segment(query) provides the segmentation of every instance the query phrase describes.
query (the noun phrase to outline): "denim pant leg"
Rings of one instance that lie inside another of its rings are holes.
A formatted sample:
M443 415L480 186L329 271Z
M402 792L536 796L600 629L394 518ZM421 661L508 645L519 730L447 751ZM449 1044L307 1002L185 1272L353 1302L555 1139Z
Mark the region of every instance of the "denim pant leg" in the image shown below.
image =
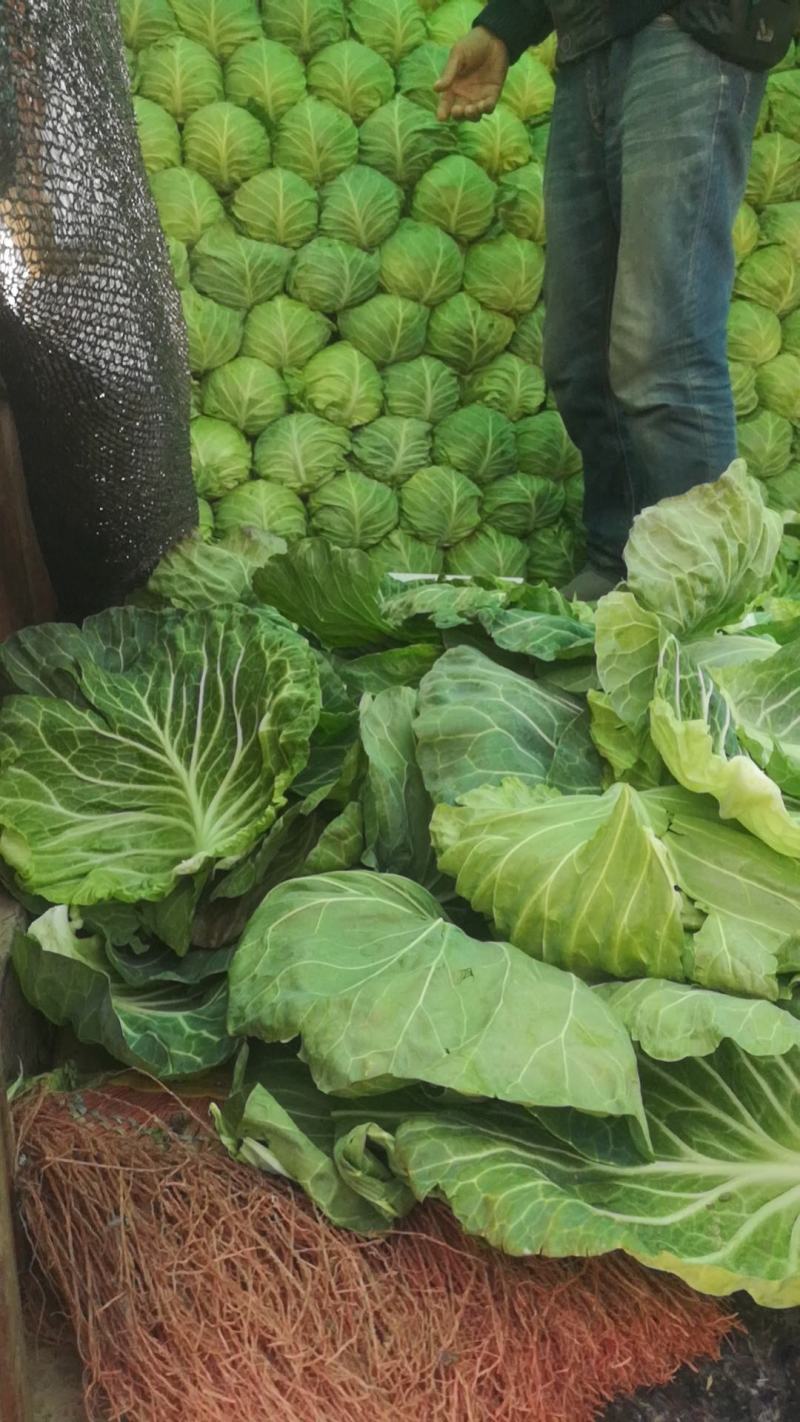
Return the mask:
M726 324L735 269L731 229L744 192L753 134L764 87L765 78L726 62L701 47L665 16L633 38L611 47L607 131L609 171L620 190L620 240L610 342L610 383L624 411L626 431L634 454L642 508L719 477L736 455L736 424L726 355Z
M605 50L559 71L546 170L545 197L548 240L545 291L546 307L544 363L547 379L569 434L581 452L584 461L585 491L584 516L589 561L615 574L623 572L621 555L635 510L634 485L620 407L611 390L608 363L611 316L615 285L619 231L607 180L605 152L605 108L610 50Z

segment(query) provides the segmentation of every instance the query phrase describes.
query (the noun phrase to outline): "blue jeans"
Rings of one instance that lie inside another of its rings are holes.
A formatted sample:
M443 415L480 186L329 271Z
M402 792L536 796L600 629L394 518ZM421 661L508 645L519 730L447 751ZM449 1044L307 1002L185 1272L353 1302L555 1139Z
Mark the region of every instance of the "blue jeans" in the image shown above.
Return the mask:
M726 324L735 268L731 232L745 186L753 134L766 78L715 57L663 15L647 28L559 71L546 174L547 253L545 363L547 377L570 435L582 452L585 468L585 519L589 562L618 575L624 571L622 555L633 517L644 507L718 477L736 456L736 425L726 357Z

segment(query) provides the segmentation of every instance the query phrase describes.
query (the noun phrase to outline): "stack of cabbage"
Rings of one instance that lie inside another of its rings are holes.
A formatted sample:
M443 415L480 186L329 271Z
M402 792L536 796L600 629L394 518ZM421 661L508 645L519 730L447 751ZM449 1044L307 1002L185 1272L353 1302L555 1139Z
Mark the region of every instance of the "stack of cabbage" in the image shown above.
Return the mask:
M800 68L793 48L780 70L770 76L755 143L745 204L741 208L735 231L738 270L729 323L729 355L739 423L739 448L751 471L764 480L768 501L779 510L800 511L800 255Z
M529 54L515 67L502 110L477 126L437 123L433 87L449 49L481 8L477 0L448 0L440 6L401 0L261 0L207 0L121 0L142 148L182 294L197 392L192 437L195 476L205 524L221 539L241 525L260 526L291 541L310 532L342 546L370 550L386 569L564 577L573 567L581 463L547 397L540 365L543 240L541 163L554 84L543 58Z
M121 0L143 152L183 298L196 393L191 445L203 527L223 540L251 525L293 541L309 533L368 551L387 570L528 576L556 582L568 576L576 559L581 496L580 460L547 396L541 365L543 247L542 168L552 96L552 44L525 55L511 72L501 108L479 124L437 124L433 86L451 43L467 30L481 5L475 0L263 0L196 0ZM792 55L771 84L748 197L736 230L740 264L730 343L745 454L780 506L800 504L800 464L793 462L793 423L800 408L800 279L800 80Z

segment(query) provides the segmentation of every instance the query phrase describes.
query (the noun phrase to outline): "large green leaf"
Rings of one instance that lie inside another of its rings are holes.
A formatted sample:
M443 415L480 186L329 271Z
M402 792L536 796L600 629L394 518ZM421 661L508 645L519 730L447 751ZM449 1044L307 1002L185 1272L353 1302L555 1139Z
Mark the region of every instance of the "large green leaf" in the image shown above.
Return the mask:
M252 587L253 571L287 549L285 540L260 528L243 526L227 533L223 544L206 542L199 534L194 534L177 545L166 554L151 576L145 588L134 595L133 601L138 606L159 608L169 606L190 610L218 607L228 604L251 604L255 601Z
M668 776L664 765L650 737L648 723L635 731L615 710L605 692L590 690L587 697L590 713L590 731L593 743L600 754L609 764L612 779L633 785L636 789L645 790L661 785Z
M593 651L595 636L593 628L567 616L550 615L516 606L483 613L479 618L482 627L500 649L548 662L558 660L583 658Z
M438 807L432 822L441 868L455 876L459 891L517 946L595 980L598 976L689 978L708 988L777 1000L800 967L800 879L796 865L739 828L721 822L715 803L677 787L640 794L618 785L601 797L556 798L511 783L471 793L459 807Z
M106 947L106 955L109 966L131 987L145 987L157 983L173 982L191 985L201 983L226 974L233 956L233 948L210 950L196 949L179 958L168 949L154 946L144 952L133 952L109 943Z
M385 612L397 626L424 635L471 624L482 628L491 640L502 650L546 661L584 657L592 653L594 642L593 620L583 605L569 603L554 589L511 582L495 583L485 579L474 582L421 582L395 592L384 604Z
M376 694L391 687L402 686L418 687L421 680L431 669L441 654L441 647L435 643L429 642L367 654L348 661L340 661L337 666L340 675L347 687L357 694Z
M796 937L779 941L762 929L754 929L752 925L725 911L713 911L691 939L690 955L687 949L687 972L695 982L709 988L775 1001L786 995L792 975L800 969L800 940Z
M247 852L274 818L275 808L307 759L309 739L319 715L318 677L308 647L297 635L276 627L256 610L226 608L215 611L145 617L144 627L162 632L144 647L136 639L137 616L106 614L105 626L118 634L118 670L94 659L95 628L81 643L69 628L70 673L87 709L62 699L28 695L9 698L0 711L0 852L24 884L53 902L88 904L109 900L163 899L182 876L193 875L214 861L231 861Z
M355 710L347 715L337 713L332 716L323 716L312 738L308 763L299 773L293 788L295 793L303 798L308 806L315 807L330 799L340 804L347 803L355 792L361 771L361 755L358 714Z
M776 1000L783 992L781 981L800 970L800 873L794 861L772 849L736 825L721 822L715 802L675 787L646 795L646 800L660 805L670 818L665 840L682 890L707 918L691 940L689 975L704 987Z
M576 696L585 696L590 690L600 691L595 659L591 658L541 665L537 672L537 682L541 687Z
M395 627L424 635L434 630L444 630L476 622L481 612L499 610L505 605L505 596L499 588L464 582L445 582L427 581L413 582L408 585L393 583L390 578L391 591L384 603L385 613Z
M503 583L504 606L496 611L486 610L479 615L479 622L499 648L546 662L587 658L593 654L595 639L595 612L591 605L565 599L560 592L545 583L531 584Z
M293 877L317 841L320 833L320 819L301 802L288 807L272 826L253 851L215 881L209 894L213 901L238 899L256 893L253 908L267 888L287 877Z
M727 1041L710 1057L666 1064L640 1059L642 1087L655 1158L644 1162L631 1151L629 1137L605 1122L582 1118L581 1148L555 1136L523 1112L500 1106L409 1119L397 1130L392 1158L419 1198L444 1197L465 1229L512 1255L587 1256L621 1249L653 1268L673 1272L703 1292L721 1295L745 1289L760 1303L777 1308L800 1304L800 1128L796 1119L800 1087L800 1052L756 1059Z
M594 989L622 1020L632 1037L650 1058L672 1062L688 1057L711 1055L724 1040L731 1040L753 1057L780 1056L800 1046L800 1023L787 1011L768 1002L749 1000L657 979L648 979L625 983L607 983Z
M239 1082L222 1110L212 1108L219 1135L233 1158L267 1172L285 1176L296 1182L335 1225L366 1234L382 1231L397 1217L408 1212L415 1202L412 1192L386 1168L380 1181L377 1160L366 1190L353 1188L366 1172L352 1167L341 1173L335 1159L337 1129L332 1100L315 1087L306 1067L286 1050L262 1051L256 1057L257 1069ZM346 1153L352 1157L352 1144Z
M750 662L719 667L712 672L714 680L724 693L731 709L738 736L761 767L789 795L800 797L800 638L796 638L755 665Z
M629 587L642 607L656 613L670 631L681 634L713 630L733 621L767 584L778 553L782 532L782 518L767 508L759 484L747 475L744 463L738 460L716 483L701 485L678 497L665 499L637 517L625 553Z
M219 949L237 942L254 911L270 889L289 879L313 873L330 872L353 867L360 862L364 844L361 808L355 800L331 819L329 806L319 808L305 802L291 806L281 815L254 852L217 880L204 896L193 925L193 942L198 948Z
M455 876L459 893L492 921L497 932L528 953L593 980L608 976L623 978L649 976L683 980L683 931L673 863L660 837L668 823L631 788L619 784L601 796L557 796L513 781L466 795L458 806L437 806L431 828L442 870Z
M357 801L352 801L326 825L316 842L307 854L299 872L303 875L336 872L356 867L361 861L364 847L364 830L362 807Z
M647 727L647 716L653 693L664 632L657 613L644 610L630 592L614 591L599 601L596 612L596 648L598 675L609 705L624 724L636 732Z
M344 1101L319 1094L302 1064L277 1048L258 1057L252 1083L260 1088L247 1124L252 1135L226 1138L241 1159L300 1180L333 1220L364 1232L407 1210L411 1198L445 1198L465 1229L512 1255L589 1256L622 1249L653 1268L673 1272L705 1292L723 1294L746 1288L761 1304L784 1306L800 1303L800 1263L797 1244L800 1197L800 1136L794 1105L800 1085L800 1052L795 1048L777 1056L753 1056L729 1039L710 1056L666 1064L641 1057L640 1069L655 1157L643 1157L623 1122L572 1113L529 1111L496 1102L460 1104L453 1095L416 1089L362 1101ZM241 1095L231 1125L242 1121ZM357 1198L373 1207L366 1219ZM740 1014L737 1035L749 1035ZM686 991L665 983L673 994Z
M796 588L786 596L778 596L769 592L758 597L752 607L741 620L730 629L732 633L782 644L794 640L800 633L800 602Z
M438 903L423 889L395 876L355 872L298 880L273 890L251 920L231 966L229 1030L269 1041L288 1041L299 1034L315 1081L322 1091L349 1094L387 1091L407 1082L420 1081L456 1090L462 1094L639 1118L639 1095L634 1056L627 1032L592 992L571 975L531 959L506 944L479 943L441 919Z
M689 657L683 656L677 643L671 637L665 646L650 715L651 736L670 772L680 784L697 794L711 794L717 801L723 818L737 820L770 847L795 859L800 858L800 815L786 804L778 785L741 748L735 733L732 712L726 698L716 688L709 672L693 666Z
M143 901L136 908L148 937L153 937L179 955L186 955L192 943L193 926L196 913L209 877L209 871L205 870L191 877L180 879L167 898L153 902Z
M136 955L147 956L149 949L167 948L170 958L185 956L193 943L196 916L209 876L204 871L196 875L180 879L175 887L164 899L134 903L114 901L81 906L77 910L89 930L100 932L108 947L128 949ZM44 900L37 912L41 915L48 905Z
M430 835L430 824L433 808L417 763L413 729L417 698L413 690L404 686L380 692L376 697L364 697L361 709L361 735L367 759L367 770L362 793L366 849L363 862L370 868L405 876L434 891L440 882Z
M120 948L140 957L166 949L170 959L183 958L193 944L197 912L207 885L208 874L204 872L194 876L180 879L175 888L163 900L132 903L110 901L76 908L87 929L101 934L108 948ZM42 914L48 906L44 900L37 912Z
M405 640L382 610L382 600L387 584L377 564L364 553L353 549L337 549L320 539L308 539L295 545L255 574L254 585L257 596L317 638L322 646L333 649L355 649L385 645Z
M409 1187L374 1159L366 1189L356 1188L367 1173L368 1148L361 1148L361 1170L351 1164L341 1173L337 1165L337 1124L333 1099L316 1089L306 1066L284 1048L259 1048L245 1074L237 1068L237 1081L222 1110L211 1108L217 1129L230 1157L272 1175L283 1175L295 1181L333 1224L363 1234L376 1234L411 1209L415 1201ZM352 1159L352 1145L342 1143L343 1152Z
M169 551L152 574L146 589L147 598L157 606L167 605L193 610L230 604L252 602L252 567L242 555L214 543L206 543L196 533Z
M103 612L86 620L81 628L71 624L55 623L36 625L24 629L0 645L0 693L19 692L35 696L58 697L80 706L88 705L80 687L81 662L90 659L98 666L110 672L122 672L146 652L160 643L170 628L181 621L180 612L163 613L129 607Z
M371 1121L362 1121L345 1133L341 1133L336 1140L334 1156L339 1173L361 1197L368 1201L390 1221L409 1213L417 1203L411 1189L393 1168L393 1155L394 1139L389 1131Z
M305 801L307 809L322 804L327 798L344 805L352 798L361 767L359 732L358 699L348 688L332 660L326 654L315 652L315 659L320 680L322 704L319 719L310 741L308 761L298 774L292 788L293 795Z
M732 666L741 667L771 658L779 648L778 641L769 636L754 633L724 631L710 636L693 639L683 648L694 666L701 667L716 677L717 671Z
M163 1079L204 1072L226 1061L234 1052L234 1043L226 1034L227 985L223 975L191 983L165 980L163 965L157 979L133 985L111 966L99 937L81 937L65 906L56 906L31 925L27 934L17 934L12 950L14 964L25 997L57 1026L69 1025L81 1041L101 1046L122 1063Z
M448 650L421 684L417 722L418 759L427 788L435 803L452 803L471 790L512 776L531 786L546 784L573 793L599 788L602 782L602 765L591 741L586 714L581 700L550 690L501 666L472 647L462 646Z

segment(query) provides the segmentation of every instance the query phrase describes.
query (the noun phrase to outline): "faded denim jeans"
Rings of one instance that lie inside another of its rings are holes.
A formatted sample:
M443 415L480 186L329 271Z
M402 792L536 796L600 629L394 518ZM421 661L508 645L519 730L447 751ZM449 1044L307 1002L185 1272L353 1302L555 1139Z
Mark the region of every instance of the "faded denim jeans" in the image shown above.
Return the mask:
M545 362L547 376L569 433L583 454L586 486L584 511L589 561L602 570L623 574L622 553L634 515L645 507L719 477L736 455L736 426L726 355L726 324L735 268L731 232L746 182L752 139L766 79L716 57L663 16L645 29L561 70L558 76L546 175L547 252Z

